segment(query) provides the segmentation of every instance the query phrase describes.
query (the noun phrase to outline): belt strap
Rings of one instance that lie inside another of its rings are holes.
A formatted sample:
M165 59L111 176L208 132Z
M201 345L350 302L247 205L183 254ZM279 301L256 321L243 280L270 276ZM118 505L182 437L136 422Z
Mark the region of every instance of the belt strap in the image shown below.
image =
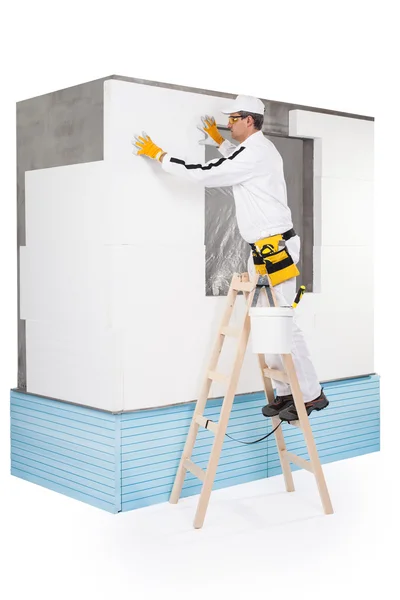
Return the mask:
M283 239L286 241L293 237L297 235L294 229L294 228L291 229L281 234ZM250 246L254 253L258 254L258 251L254 243L249 243ZM275 236L271 236L269 237L273 237ZM279 234L274 234L277 235Z
M282 234L283 239L286 241L295 236L296 236L296 233L294 229L293 228L289 230Z
M267 256L265 262L267 271L269 275L275 273L288 267L294 264L292 259L289 255L288 257L276 263L272 263L268 260Z

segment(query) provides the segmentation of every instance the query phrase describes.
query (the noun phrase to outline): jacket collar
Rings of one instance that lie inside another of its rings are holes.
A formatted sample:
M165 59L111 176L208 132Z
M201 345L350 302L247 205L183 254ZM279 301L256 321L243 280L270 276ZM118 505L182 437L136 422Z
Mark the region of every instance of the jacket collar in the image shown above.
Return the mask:
M240 146L247 146L257 142L263 134L261 130L259 130L248 137L245 141L240 144Z

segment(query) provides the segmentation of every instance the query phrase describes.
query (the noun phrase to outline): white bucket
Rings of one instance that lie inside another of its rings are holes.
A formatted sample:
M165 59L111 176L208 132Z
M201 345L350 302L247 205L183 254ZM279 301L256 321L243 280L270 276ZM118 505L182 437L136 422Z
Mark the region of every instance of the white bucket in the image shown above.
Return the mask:
M252 307L249 311L251 322L251 328L252 348L254 353L261 354L290 354L292 346L293 324L293 307Z

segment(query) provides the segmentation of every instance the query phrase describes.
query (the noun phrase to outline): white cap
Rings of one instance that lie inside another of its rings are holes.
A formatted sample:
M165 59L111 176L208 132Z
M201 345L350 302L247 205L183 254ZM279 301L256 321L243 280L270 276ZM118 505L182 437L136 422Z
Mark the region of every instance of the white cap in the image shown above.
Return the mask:
M265 106L263 102L259 99L255 97L251 96L242 95L238 95L235 100L231 101L231 104L225 109L221 111L224 114L230 114L241 111L256 114L264 115L265 110Z

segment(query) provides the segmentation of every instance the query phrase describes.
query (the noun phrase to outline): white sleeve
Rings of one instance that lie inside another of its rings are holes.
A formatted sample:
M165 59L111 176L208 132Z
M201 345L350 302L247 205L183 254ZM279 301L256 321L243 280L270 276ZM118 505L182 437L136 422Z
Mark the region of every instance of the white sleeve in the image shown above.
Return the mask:
M224 142L218 147L218 151L225 157L227 157L234 152L237 148L237 146L229 141L230 140L224 140Z
M219 187L230 186L242 183L254 176L255 164L254 156L247 147L242 146L227 158L223 157L217 159L213 159L203 164L197 163L188 163L181 159L173 157L168 154L165 155L162 163L163 170L172 174L201 183L206 187Z

